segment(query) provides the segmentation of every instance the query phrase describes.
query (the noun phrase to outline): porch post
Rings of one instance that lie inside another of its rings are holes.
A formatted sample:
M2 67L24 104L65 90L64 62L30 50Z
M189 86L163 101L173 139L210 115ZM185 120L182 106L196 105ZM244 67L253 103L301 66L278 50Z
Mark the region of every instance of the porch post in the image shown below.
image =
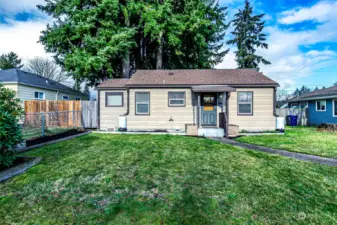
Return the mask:
M200 93L198 93L198 97L197 110L197 116L198 114L197 118L197 122L198 128L200 128L201 120L200 122L201 118L201 109L200 104L201 106L201 100Z
M229 101L228 101L230 97L230 93L228 92L226 92L226 110L225 114L226 122L226 132L225 130L226 134L226 138L230 137L229 136Z

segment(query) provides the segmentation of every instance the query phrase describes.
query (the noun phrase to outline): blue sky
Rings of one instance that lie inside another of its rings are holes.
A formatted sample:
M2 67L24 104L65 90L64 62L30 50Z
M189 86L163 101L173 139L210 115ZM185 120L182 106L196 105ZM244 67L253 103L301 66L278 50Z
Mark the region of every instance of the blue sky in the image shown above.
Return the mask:
M260 50L257 52L267 58L273 65L261 66L261 70L268 76L279 82L283 88L290 92L301 85L307 85L311 87L318 86L331 86L337 79L336 71L337 67L337 0L251 0L255 13L265 13L266 26L265 32L268 36L269 50ZM17 52L24 60L36 56L48 56L41 45L37 43L40 31L44 29L47 23L51 22L50 18L40 12L36 8L36 4L44 4L44 0L0 0L0 54L12 51ZM237 12L238 8L243 7L244 0L220 0L221 4L229 6L229 20ZM234 52L236 47L230 46L231 51L216 68L236 68Z

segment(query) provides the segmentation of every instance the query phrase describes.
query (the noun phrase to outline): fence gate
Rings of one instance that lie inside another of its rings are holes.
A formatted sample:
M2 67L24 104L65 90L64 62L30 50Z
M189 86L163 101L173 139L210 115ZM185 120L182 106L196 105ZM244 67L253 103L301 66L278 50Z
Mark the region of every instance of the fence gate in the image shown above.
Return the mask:
M82 114L83 126L86 128L96 128L98 127L97 116L98 105L97 101L81 101L81 108Z

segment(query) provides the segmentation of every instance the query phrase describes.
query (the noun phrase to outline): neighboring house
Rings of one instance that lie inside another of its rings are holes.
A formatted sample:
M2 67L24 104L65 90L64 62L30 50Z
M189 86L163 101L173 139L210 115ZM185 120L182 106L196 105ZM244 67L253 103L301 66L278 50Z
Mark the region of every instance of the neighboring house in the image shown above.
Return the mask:
M308 93L296 98L289 100L289 107L294 108L308 108L308 125L313 126L319 125L323 123L328 123L337 124L337 85L332 87L318 90Z
M213 132L220 135L225 129L219 129L221 125L219 113L226 112L228 120L226 129L228 130L228 124L237 125L240 130L253 131L268 131L276 129L276 122L275 111L277 83L255 70L245 69L235 69L221 70L212 69L208 70L138 70L131 79L115 79L107 80L98 86L99 112L99 125L101 130L115 130L119 128L119 116L127 116L127 131L146 131L161 130L186 132L186 125L194 125L199 135L206 135Z
M5 87L13 90L17 92L17 97L23 102L29 100L88 100L88 95L77 91L73 89L59 83L32 73L25 72L21 70L17 69L10 69L6 70L0 70L0 81Z
M288 100L285 100L281 101L277 101L276 104L276 108L280 108L280 109L284 108L288 108L289 107L288 104L289 106Z

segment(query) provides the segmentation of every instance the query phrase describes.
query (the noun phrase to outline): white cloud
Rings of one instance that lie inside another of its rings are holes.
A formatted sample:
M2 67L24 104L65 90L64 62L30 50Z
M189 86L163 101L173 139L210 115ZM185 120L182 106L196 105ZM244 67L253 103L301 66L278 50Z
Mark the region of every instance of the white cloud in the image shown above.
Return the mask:
M0 0L0 12L2 12L4 14L14 14L22 12L37 12L38 10L36 6L45 4L45 1L43 0Z
M286 11L281 14L281 18L279 20L280 23L285 24L293 24L308 21L324 22L329 21L332 17L336 17L337 3L337 2L334 2L322 1L310 7L304 8L300 8L287 11Z
M7 20L8 23L4 24L0 24L0 54L8 53L8 52L12 51L18 54L21 58L25 60L37 56L45 56L47 55L43 47L40 43L37 43L39 39L40 32L45 29L48 22L48 20L44 20L35 20L22 22L19 21Z

